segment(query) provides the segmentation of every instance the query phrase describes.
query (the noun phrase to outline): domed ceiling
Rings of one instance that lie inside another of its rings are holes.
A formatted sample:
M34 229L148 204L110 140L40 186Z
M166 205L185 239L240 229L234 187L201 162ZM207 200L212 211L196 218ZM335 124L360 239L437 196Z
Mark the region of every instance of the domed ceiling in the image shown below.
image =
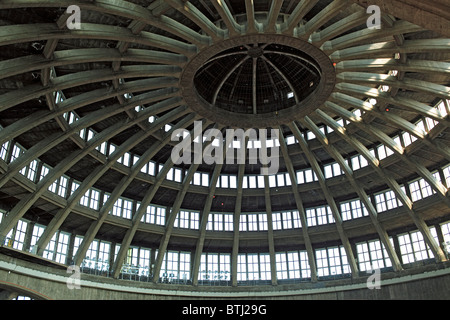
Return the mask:
M432 172L447 165L450 158L448 127L450 55L449 42L443 35L386 13L381 13L381 29L367 28L370 15L363 6L347 0L259 1L241 0L91 1L3 1L0 5L0 143L5 151L0 164L0 202L8 213L0 225L0 235L5 236L22 216L48 226L38 245L41 252L58 228L86 236L85 239L102 238L128 245L134 243L164 250L171 246L193 250L201 243L203 249L230 252L237 244L241 250L268 252L271 245L279 248L306 247L321 243L342 243L352 256L348 239L376 235L388 246L387 233L409 226L420 230L436 257L443 257L442 251L429 234L426 221L450 216L446 183L436 180ZM181 142L173 138L173 132L183 132L204 149L213 141L204 138L214 128L225 142L230 129L255 130L259 139L262 131L277 132L266 137L279 152L277 178L282 176L283 182L271 183L272 176L261 176L262 161L249 161L261 148L250 139L219 145L244 150L244 162L174 163L172 150ZM268 237L266 232L237 237L205 231L209 213L222 212L238 215L254 212L274 212L284 210L299 210L302 229L282 231ZM430 211L417 208L402 185L416 178L426 179L436 196ZM393 191L405 210L380 220L371 198L375 193L388 189ZM328 205L335 222L318 231L307 227L305 209ZM370 215L358 223L342 221L338 203L359 198ZM173 227L179 210L194 210L201 213L199 230L183 230ZM151 204L167 208L166 224L148 225L141 222L146 206ZM132 218L119 218L109 214L120 197L132 202ZM48 171L31 180L20 172L34 162ZM98 207L82 206L79 201L91 190L98 190ZM62 195L48 190L64 176L69 186ZM75 13L66 11L71 4L80 8L79 29L68 23ZM299 173L313 175L312 180L302 182ZM367 164L356 167L353 159L361 159ZM17 155L8 144L21 146ZM200 125L200 137L196 136L196 125ZM381 146L390 156L381 156ZM415 141L407 144L405 136Z

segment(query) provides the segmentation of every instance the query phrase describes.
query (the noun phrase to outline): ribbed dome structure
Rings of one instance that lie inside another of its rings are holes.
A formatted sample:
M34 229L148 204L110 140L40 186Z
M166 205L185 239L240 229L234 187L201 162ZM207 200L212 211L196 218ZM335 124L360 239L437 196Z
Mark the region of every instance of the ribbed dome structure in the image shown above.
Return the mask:
M448 35L381 11L381 29L368 28L366 7L348 0L222 1L197 0L63 1L2 1L0 2L0 220L0 237L4 244L65 265L74 264L116 278L135 273L154 283L177 281L188 285L215 284L220 285L304 283L359 276L373 267L396 272L420 262L439 263L447 260L445 242L450 241L449 170L450 55ZM177 132L189 141L191 162L174 162L173 149L181 143ZM261 174L266 165L258 159L264 145L271 149L277 173ZM194 161L196 150L205 151L213 145L216 149L216 162ZM231 130L255 131L257 139L229 137ZM80 9L80 29L69 24L77 11L65 11L72 4ZM234 151L235 161L225 161L225 153ZM217 132L213 142L207 133Z
M285 46L269 44L257 44L236 47L212 57L196 74L194 84L199 94L210 104L237 113L248 113L252 114L271 113L290 107L303 100L312 93L319 83L321 71L314 63L310 57L304 57L303 52Z

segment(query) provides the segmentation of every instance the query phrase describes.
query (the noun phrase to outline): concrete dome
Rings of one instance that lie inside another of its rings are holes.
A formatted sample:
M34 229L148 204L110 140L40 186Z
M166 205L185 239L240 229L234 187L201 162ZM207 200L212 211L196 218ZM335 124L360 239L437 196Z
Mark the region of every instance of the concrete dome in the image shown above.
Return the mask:
M450 242L449 180L450 47L448 18L439 3L426 7L412 0L399 12L394 5L379 2L381 28L369 28L372 14L361 1L333 0L281 1L204 0L48 1L3 1L0 5L0 218L1 255L56 268L73 265L98 276L90 281L118 281L131 278L148 290L170 290L172 284L202 296L206 285L237 294L265 290L278 297L293 288L299 290L365 280L373 267L396 279L411 273L423 275L425 268L448 270L446 242ZM269 164L260 160L266 147L277 171L261 175ZM175 161L173 156L182 146L181 138L190 139L182 148L185 161ZM215 162L205 161L206 152ZM17 292L4 285L5 292Z

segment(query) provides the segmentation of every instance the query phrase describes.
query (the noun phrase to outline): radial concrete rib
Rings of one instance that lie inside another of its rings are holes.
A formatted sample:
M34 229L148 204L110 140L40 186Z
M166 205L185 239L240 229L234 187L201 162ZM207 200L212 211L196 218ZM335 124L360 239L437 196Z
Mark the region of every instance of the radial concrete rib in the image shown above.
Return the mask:
M47 41L43 51L43 55L45 59L50 59L53 55L58 43L59 39L52 39ZM50 84L51 78L51 71L55 69L52 69L48 67L41 69L41 85L46 86ZM69 16L68 12L64 12L57 21L57 26L61 29L67 28L67 20ZM56 106L55 102L53 98L53 93L47 93L45 96L47 105L51 111L55 110ZM61 128L63 132L68 129L68 125L61 115L55 118L56 121ZM79 144L77 143L78 137L72 136L71 138L75 144Z
M437 73L448 76L450 72L450 63L441 61L409 60L405 63L399 63L398 59L388 58L380 58L378 59L366 59L350 60L339 62L336 66L337 73L353 71L368 71L368 72L380 70L396 70L406 72L435 73Z
M55 216L49 224L41 237L37 243L38 249L38 254L42 254L45 248L53 235L62 224L73 209L79 202L81 198L98 180L104 174L112 167L119 158L132 148L150 136L154 132L162 127L167 123L187 114L186 107L179 107L169 112L157 120L152 124L147 132L139 132L116 149L114 153L108 156L107 162L94 169L84 180L80 185L68 199L67 206L63 209L58 211ZM103 222L106 218L105 213L108 213L119 196L123 193L126 188L133 180L142 168L161 147L155 147L150 149L140 157L137 163L133 166L130 174L122 179L107 201L100 210L99 215L99 221ZM85 257L81 253L85 248L84 243L79 247L79 252L75 260L75 264L79 265L77 259L80 256ZM90 243L85 236L83 242L86 240L88 243L86 249L89 247ZM191 116L187 116L186 119L191 119ZM168 136L164 140L168 142Z
M256 21L254 9L254 0L245 0L246 11L247 19L247 27L246 34L256 33L259 32L260 28L260 24Z
M391 87L399 88L432 95L446 100L450 95L450 87L414 78L404 77L400 80L395 76L385 74L362 72L350 72L346 71L341 73L337 74L337 81L341 82L357 84L374 85L387 85Z
M319 31L313 32L310 37L310 42L314 45L320 48L323 43L360 25L366 23L367 19L367 14L361 10L357 10L356 12L346 17Z
M250 58L250 56L246 56L238 62L235 66L230 69L222 79L215 90L214 93L212 101L212 105L215 105L216 103L217 98L222 88L225 83L234 72Z
M437 109L428 105L424 103L419 102L410 98L403 97L399 95L392 97L389 93L381 92L377 89L360 85L345 83L339 83L335 85L336 92L348 94L353 94L357 96L364 96L376 99L389 104L400 107L405 111L408 111L419 114L437 121L444 125L448 127L450 124L448 118L440 113Z
M74 151L72 154L60 162L38 183L36 191L33 192L22 198L19 202L10 212L5 220L7 222L0 224L0 235L6 236L8 233L31 206L37 201L53 182L76 163L82 159L103 142L107 141L117 134L131 127L144 119L148 119L149 115L143 111L136 119L130 120L125 120L114 124L95 136L87 142L84 149ZM180 102L176 102L177 105Z
M397 199L401 201L408 214L423 236L425 241L432 251L434 256L437 261L445 261L446 259L442 250L433 238L429 229L420 214L413 210L413 202L403 191L397 181L394 180L389 173L379 166L379 162L360 141L348 134L344 128L338 124L327 114L320 110L316 110L316 114L328 125L343 138L356 150L365 157L369 164L374 170L386 183L395 194Z
M166 220L166 224L165 231L160 242L158 253L155 263L153 279L153 283L157 283L159 279L159 274L162 267L162 263L171 237L174 226L174 223L188 189L191 181L200 164L199 163L191 164L185 177L182 185L182 189L178 193L174 201L174 203L170 211L168 219ZM204 141L202 147L203 149L212 143L212 141ZM205 125L200 134L202 133L204 129L208 126L208 122L205 120ZM215 128L217 129L218 127L216 123Z
M277 22L284 0L273 0L270 7L267 20L265 24L264 25L264 32L271 33L275 32L279 32L279 28Z
M229 34L228 35L230 38L239 36L243 33L242 26L238 24L232 15L228 6L224 0L211 0L211 4L212 3L219 14L221 16L222 20L226 26Z
M140 171L140 170L165 144L161 144L148 149L135 165L133 166L131 174L123 177L121 181L117 185L113 191L105 204L100 211L100 219L92 222L78 250L75 262L78 266L82 261L91 243L94 239L112 208L115 203ZM117 277L122 265L126 253L143 216L148 205L140 204L144 207L138 209L132 218L132 224L125 235L113 267L113 274ZM193 123L196 118L194 114L189 114L186 118L181 121L168 132L162 142L162 143L170 141L173 132L178 129L182 128ZM168 165L161 170L156 178L155 182L148 193L152 197L161 185L172 165Z
M245 173L245 167L246 155L245 153L241 163L239 164L237 178L237 190L235 204L235 209L233 217L233 241L231 257L231 274L232 286L235 287L237 286L237 280L238 258L239 249L240 233L240 219L242 211L243 182L243 178ZM234 138L235 137L227 135L226 140L226 145L231 145ZM246 134L242 148L243 147L247 148L249 138ZM231 147L229 151L232 151L234 157L234 151Z
M65 140L69 138L72 135L77 134L79 130L89 127L91 125L96 123L99 118L94 117L100 112L96 112L72 124L71 129L62 133L56 133L41 141L28 150L19 158L12 162L8 170L0 177L0 185L3 185L11 178L22 168L30 162ZM154 111L158 107L162 107L161 110L167 110L177 106L182 102L177 98L174 100L167 100L155 105ZM139 118L132 122L141 121L147 117L148 117L148 112L143 114Z
M212 40L212 42L217 42L221 40L225 37L225 32L219 28L204 15L204 14L188 1L174 0L167 0L167 3L174 8L184 15L200 27Z
M421 143L431 148L436 152L440 154L448 160L446 161L450 161L450 148L447 146L429 137L426 132L419 128L414 124L410 122L390 111L383 111L379 110L370 103L342 93L336 92L330 96L330 101L332 101L357 108L382 120L393 125L398 128L418 138Z
M114 26L110 26L86 23L83 23L81 30L60 30L56 25L52 24L19 25L5 26L0 27L0 46L36 41L43 39L47 40L56 39L62 40L67 39L98 39L116 41L130 41L144 45L153 48L158 48L167 51L182 54L189 56L196 53L197 49L195 45L187 43L149 32L142 32L138 35L134 35L130 29L126 28L121 28Z
M268 236L269 252L270 262L271 270L270 268L271 277L271 281L272 285L278 285L277 277L276 262L275 243L273 229L272 207L271 200L270 192L268 175L264 175L264 193L266 213L267 217L268 231Z
M288 18L286 22L281 25L281 33L288 35L293 35L294 31L305 16L316 4L319 0L301 0L294 9L290 16Z
M288 125L298 142L303 152L306 156L311 167L315 173L317 177L322 191L324 195L328 205L332 212L337 230L342 244L345 250L350 267L353 277L358 277L358 268L356 263L354 254L347 235L342 224L342 220L335 200L328 187L325 181L325 177L321 169L317 160L314 156L302 134L300 132L296 124L292 122Z
M435 31L445 36L450 36L450 17L448 13L448 1L445 6L445 1L425 2L418 0L410 0L406 1L400 0L389 1L375 0L368 2L364 0L352 0L366 8L369 5L376 5L380 7L381 11L393 15L397 17L414 23L420 25L426 29Z
M334 52L330 55L331 59L336 62L344 60L350 60L374 58L391 58L396 53L404 54L418 52L416 53L434 52L438 53L447 51L450 44L450 39L422 39L418 40L407 40L400 46L393 41L385 42L378 42L341 49Z
M305 211L303 205L298 188L297 178L287 149L287 145L283 134L279 134L280 147L291 181L291 186L296 204L299 214L301 222L301 228L302 234L306 249L311 273L311 282L317 282L317 273L315 257L314 250L309 236L307 223Z
M380 29L382 30L365 28L361 30L350 33L325 42L321 48L326 54L331 54L336 51L376 41L376 39L381 39L385 37L408 33L413 32L423 31L423 29L418 26L405 21L397 21L392 28Z
M268 59L266 57L262 56L263 61L264 61L274 69L284 80L288 85L291 90L294 94L294 96L296 103L299 103L299 99L298 94L296 90L294 85L292 83L282 71L274 64Z
M193 45L198 49L200 48L207 47L211 42L211 37L202 35L191 29L187 27L183 24L175 20L163 15L159 19L162 23L158 27L171 33L185 40L189 43ZM168 29L167 26L171 26Z
M55 133L39 142L29 149L20 157L11 163L8 170L0 178L0 186L2 186L19 171L33 160L39 158L43 153L47 152L60 143L74 135L78 134L78 132L98 122L123 111L134 107L136 103L133 103L122 106L121 105L113 106L108 109L112 113L106 113L102 110L94 112L71 124L70 129L60 133ZM143 112L141 112L138 118L131 123L138 123L152 115L152 111L159 110L164 111L175 107L181 104L182 101L177 96L157 103Z
M213 199L215 193L216 187L223 165L224 164L216 164L212 175L210 181L209 189L210 191L207 196L202 210L199 237L197 241L196 248L193 261L192 274L192 282L194 286L198 286L198 280L201 257L203 251L204 243L206 235L206 229ZM225 145L224 156L227 150Z
M132 220L132 227L128 229L126 233L122 242L121 247L118 254L113 267L113 276L117 278L121 270L122 265L127 251L136 232L140 224L142 216L146 213L146 209L151 202L154 196L162 184L165 179L168 172L174 165L174 163L170 157L165 163L160 171L159 171L154 184L150 188L145 195L138 210L137 211ZM167 136L167 138L171 137L173 131L191 125L196 119L200 119L196 115L186 121L182 121L173 128ZM186 140L182 142L185 147L191 141Z
M309 117L306 117L302 122L303 125L311 130L322 145L330 155L340 166L354 190L357 194L361 202L363 203L369 214L370 219L376 230L380 240L384 246L389 256L391 262L395 271L399 271L403 269L400 261L385 229L378 220L378 213L374 206L370 200L368 195L362 186L355 180L353 171L347 163L340 152L332 145L328 139L317 126Z
M113 97L117 94L107 89L100 89L88 92L69 98L58 104L54 111L43 111L24 118L8 126L1 131L0 138L0 145L46 122L63 114L92 103ZM134 96L124 105L116 104L107 107L108 112L100 111L92 112L97 116L88 116L74 122L71 125L74 134L92 124L103 120L109 117L139 105L150 103L154 103L158 101L172 98L178 96L179 93L173 88L163 88L167 85L170 86L171 84L161 82L158 86L164 89L159 89L155 88L155 83L152 84L146 80L134 82L139 86L128 86L124 89L118 90L118 93L126 93L133 92L139 88L149 92ZM50 139L45 142L50 143L54 139ZM142 86L143 82L149 85ZM17 161L22 161L18 158Z
M323 25L329 21L335 16L339 14L342 9L348 6L351 0L337 0L334 1L317 14L305 24L299 27L296 32L296 36L302 39L308 40L313 33L317 30Z
M408 167L413 169L428 182L432 189L436 191L443 201L450 207L450 200L446 197L447 188L440 182L434 178L430 171L413 159L404 155L403 148L399 145L391 138L383 132L382 132L372 125L363 122L361 118L356 116L352 113L343 108L338 105L328 101L325 105L329 110L352 123L358 128L373 136L384 145L390 148Z
M44 86L37 84L33 84L17 90L8 92L0 96L0 112L19 104L30 100L39 98L40 96L55 92L69 88L86 84L112 80L115 79L122 79L138 77L145 77L150 75L144 71L129 69L131 71L123 71L115 72L112 70L101 70L86 71L54 78L52 81L52 85ZM159 74L166 75L169 71L172 75L176 75L179 71L174 69L168 70L160 69L162 70L156 70L151 74L156 78ZM163 76L159 79L163 81L171 80L174 87L177 85L177 78L173 77L166 77ZM146 80L151 81L151 78Z
M192 281L194 286L198 286L198 279L201 257L203 251L204 243L206 235L206 229L211 208L215 193L216 188L227 152L231 146L231 144L223 144L223 155L222 162L215 165L213 173L210 180L209 189L210 191L207 196L204 204L201 216L201 221L199 231L199 237L197 241L196 248L194 256L192 272Z

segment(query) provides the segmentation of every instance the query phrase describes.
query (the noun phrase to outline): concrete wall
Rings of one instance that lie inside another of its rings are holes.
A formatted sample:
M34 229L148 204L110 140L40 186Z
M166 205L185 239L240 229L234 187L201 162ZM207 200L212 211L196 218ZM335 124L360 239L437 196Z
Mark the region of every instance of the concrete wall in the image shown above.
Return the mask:
M296 299L329 299L333 300L358 299L450 299L450 263L431 264L395 273L380 273L380 289L367 289L367 278L347 279L290 285L241 287L198 287L186 285L175 285L144 283L135 281L119 280L97 276L81 274L80 279L80 289L69 289L67 285L68 279L73 279L72 273L53 267L45 266L0 254L0 289L7 291L12 291L38 299L71 300L101 300L184 299L279 299L283 300Z

